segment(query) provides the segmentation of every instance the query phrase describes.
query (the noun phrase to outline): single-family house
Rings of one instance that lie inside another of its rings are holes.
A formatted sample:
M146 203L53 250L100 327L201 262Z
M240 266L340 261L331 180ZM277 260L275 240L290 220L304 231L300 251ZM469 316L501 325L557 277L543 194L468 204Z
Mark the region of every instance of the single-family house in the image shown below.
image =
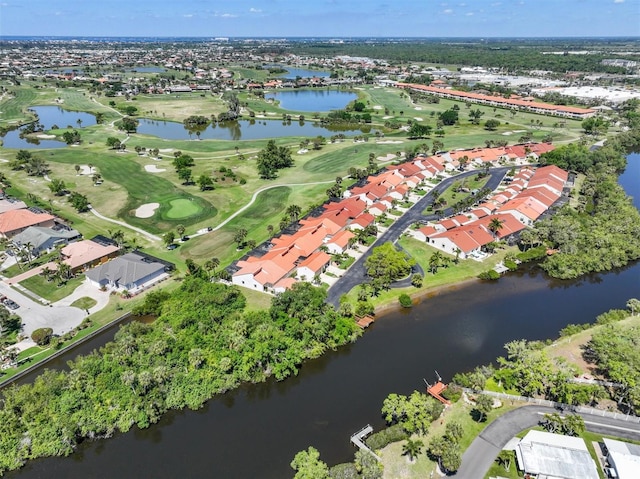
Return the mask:
M330 239L326 243L327 248L331 254L339 254L343 253L348 249L349 241L356 236L355 234L348 230L342 230L336 234Z
M86 278L89 283L99 288L105 288L118 291L122 291L126 290L134 294L144 289L149 286L158 282L167 277L166 266L161 263L152 261L145 257L132 253L126 253L86 272Z
M22 232L32 226L52 227L55 225L54 216L39 210L33 211L30 209L16 209L0 214L0 237L9 239Z
M68 244L61 249L60 252L64 262L70 266L72 271L75 272L88 269L116 257L120 248L111 244L107 245L103 245L91 240L83 240Z
M27 208L27 205L23 201L12 198L4 198L0 200L0 214L4 213L8 211L23 209Z
M70 228L62 227L58 225L55 228L34 226L29 227L22 232L16 235L12 238L12 242L20 247L24 247L28 246L33 256L38 256L44 252L49 252L62 245L66 245L81 238L81 234L77 231Z

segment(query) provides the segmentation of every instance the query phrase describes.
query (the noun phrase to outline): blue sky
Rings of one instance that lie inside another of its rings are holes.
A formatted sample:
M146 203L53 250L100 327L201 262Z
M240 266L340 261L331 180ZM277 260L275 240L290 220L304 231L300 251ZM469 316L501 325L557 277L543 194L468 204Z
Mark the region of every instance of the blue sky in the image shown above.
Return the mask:
M429 0L63 0L0 0L0 35L109 36L251 36L264 37L307 36L344 37L355 36L444 37L628 36L640 36L640 0L469 0L451 1Z

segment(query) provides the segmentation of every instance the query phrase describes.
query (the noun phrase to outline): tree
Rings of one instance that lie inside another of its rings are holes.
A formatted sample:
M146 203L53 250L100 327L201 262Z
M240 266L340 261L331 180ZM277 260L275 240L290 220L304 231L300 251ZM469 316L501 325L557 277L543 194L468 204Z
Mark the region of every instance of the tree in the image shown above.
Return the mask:
M413 462L417 456L421 454L424 444L422 440L417 440L407 439L406 443L403 445L402 454L408 456L411 462Z
M488 413L492 410L493 406L493 399L489 396L485 394L480 394L476 399L476 405L475 409L478 413L478 422L482 422L485 418Z
M179 179L182 180L183 184L190 184L192 179L192 170L189 168L180 168L177 172Z
M124 243L125 239L124 233L122 230L118 229L119 230L110 231L112 230L107 230L108 234L109 234L111 239L115 242L118 247L122 247Z
M176 227L176 231L181 240L182 238L183 240L186 229L184 225L180 224L179 223Z
M442 122L445 125L450 126L456 124L458 120L458 113L456 110L450 109L439 114L439 118Z
M440 462L442 466L446 471L450 472L454 472L458 470L461 464L461 456L460 449L458 445L447 441L447 445L440 458Z
M498 464L502 465L505 469L508 473L509 472L511 463L513 458L513 454L511 451L502 449L504 450L501 450L497 458Z
M418 273L416 273L412 275L411 282L412 285L417 288L421 288L423 284L424 279L422 275Z
M31 337L36 344L40 346L43 346L49 343L49 339L50 340L53 333L53 329L49 328L40 328L32 331Z
M637 315L640 311L640 300L636 298L632 298L627 301L626 306L630 311L633 316Z
M292 223L296 222L299 218L300 213L301 215L301 210L300 206L293 204L287 207L286 213L289 217L291 222Z
M490 119L485 122L485 124L484 128L489 131L495 131L500 125L500 121L499 121L495 119Z
M286 147L278 147L274 140L269 140L266 147L258 153L257 165L260 176L265 179L274 179L278 170L281 169L293 166L293 160L290 149Z
M497 236L498 232L503 228L504 221L497 217L493 217L490 221L488 225L488 229L495 235L493 236Z
M84 212L88 211L89 207L89 202L87 197L77 192L71 192L69 196L69 201L75 209L79 212Z
M408 276L416 262L406 253L395 248L392 243L385 243L384 245L374 248L371 255L366 259L365 266L368 276L375 280L380 280L380 285L384 288L388 287L392 281Z
M418 124L417 122L413 122L407 134L409 138L417 139L426 137L430 135L432 130L432 126Z
M480 123L480 118L485 114L478 108L475 110L470 110L469 112L469 116L472 124L477 125L481 124Z
M163 235L163 241L166 246L168 246L174 242L175 240L175 234L173 231L169 231Z
M241 228L237 230L236 231L234 235L234 242L237 243L237 249L242 249L245 245L245 240L248 233L246 229L242 228Z
M209 190L213 189L213 182L212 178L205 174L203 174L198 177L197 183L201 191Z
M595 136L606 133L609 125L607 121L600 117L592 117L586 119L582 121L582 127L587 134Z
M139 122L137 119L130 117L124 117L121 121L120 126L119 124L119 129L123 130L127 133L136 133Z
M106 146L112 149L116 150L120 148L121 144L121 142L118 138L114 137L108 137L106 141Z
M296 472L294 479L329 479L329 470L327 464L320 460L319 452L314 447L309 447L306 451L302 451L297 453L290 465Z
M63 180L53 178L48 184L48 187L52 193L56 196L63 196L66 191L66 186Z

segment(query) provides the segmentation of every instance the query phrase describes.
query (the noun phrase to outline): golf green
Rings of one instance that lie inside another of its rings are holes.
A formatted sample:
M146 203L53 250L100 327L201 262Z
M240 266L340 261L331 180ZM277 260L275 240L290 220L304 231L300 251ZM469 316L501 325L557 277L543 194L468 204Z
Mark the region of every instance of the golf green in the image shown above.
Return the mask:
M171 206L169 210L166 214L166 217L172 219L177 219L186 218L197 214L201 211L201 207L194 201L187 199L175 199L168 202Z

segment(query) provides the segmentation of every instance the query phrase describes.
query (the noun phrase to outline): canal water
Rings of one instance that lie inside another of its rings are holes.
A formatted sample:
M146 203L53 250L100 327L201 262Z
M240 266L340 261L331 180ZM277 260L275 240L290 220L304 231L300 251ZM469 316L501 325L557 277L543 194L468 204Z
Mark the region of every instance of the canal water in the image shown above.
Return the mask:
M85 443L73 456L32 461L24 469L6 476L12 478L123 478L148 477L157 479L183 477L241 478L285 478L294 475L289 464L296 452L312 445L319 449L322 459L331 464L352 460L353 451L348 436L370 422L376 431L383 427L380 410L383 399L391 392L406 394L423 387L422 378L433 379L437 369L446 382L455 372L469 370L480 364L487 364L503 353L503 344L517 338L540 339L554 337L566 324L592 322L598 314L613 308L623 308L629 298L640 297L640 261L625 268L604 274L593 274L574 281L550 280L536 265L530 265L495 282L475 282L432 295L410 310L392 312L380 318L358 342L305 364L298 375L282 382L270 381L256 385L248 385L210 401L199 411L181 411L167 414L160 423L145 430L134 430L108 440ZM621 182L638 199L640 190L638 157L632 158Z

